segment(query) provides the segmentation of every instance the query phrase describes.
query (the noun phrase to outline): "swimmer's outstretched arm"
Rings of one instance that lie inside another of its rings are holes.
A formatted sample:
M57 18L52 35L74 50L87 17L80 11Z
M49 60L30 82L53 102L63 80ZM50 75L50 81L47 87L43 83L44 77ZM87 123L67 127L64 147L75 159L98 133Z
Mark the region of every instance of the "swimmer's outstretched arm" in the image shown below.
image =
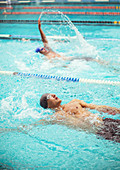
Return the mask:
M42 40L44 44L44 45L48 44L48 41L45 34L44 33L41 27L41 22L39 17L38 22L38 26L41 36Z
M39 125L43 125L54 124L55 122L51 120L43 119L40 120L32 124L28 125L21 125L17 127L12 127L14 128L10 127L12 128L0 128L0 133L9 132L20 132L26 134L28 134L28 131Z
M116 114L120 114L120 108L112 107L104 105L98 105L85 103L84 101L80 100L79 101L79 102L82 107L96 110L100 112L102 112L114 115Z
M113 115L120 114L120 109L115 107L112 107L104 105L96 105L95 108L95 110L98 110L100 112L111 114Z
M120 114L120 109L117 108L104 105L96 105L90 104L89 107L91 109L97 110L97 111L110 114L115 115L116 114Z

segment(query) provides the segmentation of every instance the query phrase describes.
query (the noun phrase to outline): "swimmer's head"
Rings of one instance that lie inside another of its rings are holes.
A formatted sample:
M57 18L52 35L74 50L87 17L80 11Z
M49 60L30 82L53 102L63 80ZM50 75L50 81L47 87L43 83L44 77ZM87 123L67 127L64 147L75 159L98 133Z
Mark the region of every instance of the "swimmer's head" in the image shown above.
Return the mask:
M40 99L40 105L45 109L47 109L48 108L47 97L49 94L50 93L46 93L42 95Z
M43 54L47 52L47 50L43 47L40 48L39 46L35 51L36 53L40 52L39 53Z
M58 98L55 94L46 93L42 95L40 99L40 105L45 109L49 108L53 109L59 107L62 101L62 100Z

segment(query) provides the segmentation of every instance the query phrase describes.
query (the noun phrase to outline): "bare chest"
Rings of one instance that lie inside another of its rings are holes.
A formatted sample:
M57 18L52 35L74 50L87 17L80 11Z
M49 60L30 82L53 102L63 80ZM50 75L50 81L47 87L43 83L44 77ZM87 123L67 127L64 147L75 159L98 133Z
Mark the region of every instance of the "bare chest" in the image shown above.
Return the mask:
M75 102L71 103L70 103L63 105L63 109L67 114L74 115L81 115L82 114L84 110L79 103Z
M56 53L52 51L51 51L45 56L49 59L53 59L52 58L58 57L60 56Z

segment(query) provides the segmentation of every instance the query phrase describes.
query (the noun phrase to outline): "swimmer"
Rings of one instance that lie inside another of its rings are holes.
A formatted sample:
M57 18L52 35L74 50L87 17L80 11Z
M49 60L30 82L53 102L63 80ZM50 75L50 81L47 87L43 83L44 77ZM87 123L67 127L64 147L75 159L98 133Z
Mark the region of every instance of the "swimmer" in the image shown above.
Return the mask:
M26 42L27 41L31 41L28 39L22 38L22 41Z
M111 140L120 143L120 120L118 119L107 118L101 117L96 114L90 113L89 109L114 115L116 114L120 114L120 109L113 107L102 105L89 104L83 101L84 100L74 99L68 103L63 105L61 105L62 100L58 98L55 94L47 93L46 93L41 96L40 101L40 105L45 109L50 109L53 111L53 115L49 116L45 119L42 119L35 123L28 125L22 125L16 128L10 128L12 129L6 128L0 128L0 133L7 132L12 132L16 131L24 133L29 135L28 131L32 129L32 128L41 124L42 125L57 124L62 125L78 130L83 130L88 132L93 133L108 140Z
M39 52L40 53L47 57L47 59L58 58L62 58L64 60L70 60L68 61L78 60L93 61L103 65L109 64L107 62L97 59L95 59L91 57L80 57L82 58L76 57L69 57L61 56L61 55L57 53L52 50L48 43L48 41L45 34L44 33L41 27L41 22L39 17L38 22L38 26L42 40L42 41L44 45L44 47L39 47L34 51L37 53Z
M54 114L50 117L50 120L40 120L38 123L34 124L35 126L42 123L49 123L53 124L55 123L68 126L76 129L78 128L86 131L91 132L100 136L104 137L104 138L109 140L113 140L117 142L120 142L120 120L117 119L117 120L109 118L103 118L94 114L89 111L89 109L93 109L98 111L114 115L116 114L120 114L120 109L113 107L102 105L89 104L83 101L84 100L74 99L68 103L63 105L61 105L62 100L58 98L55 94L45 93L47 94L43 94L40 99L40 104L44 109L48 109L47 108L54 110Z
M58 57L58 58L62 56L58 54L52 50L49 46L48 41L42 29L41 28L41 22L39 17L38 22L38 26L41 36L44 46L44 47L39 48L39 46L36 50L37 54L38 52L44 55L49 59L51 59L57 57Z

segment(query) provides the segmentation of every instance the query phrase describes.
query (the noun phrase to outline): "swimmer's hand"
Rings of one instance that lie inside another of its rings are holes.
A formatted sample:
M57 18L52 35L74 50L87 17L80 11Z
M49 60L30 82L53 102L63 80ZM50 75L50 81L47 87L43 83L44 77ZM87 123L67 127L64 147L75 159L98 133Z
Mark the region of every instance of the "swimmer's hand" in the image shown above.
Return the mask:
M17 127L17 130L20 132L26 132L26 129L27 131L32 129L32 126L28 125L30 126L26 125L20 125L21 126Z
M100 112L107 113L113 115L120 114L120 109L118 108L106 106L97 106L96 109L97 110Z
M28 130L31 130L29 126L29 129L26 127L28 126L22 125L24 126L20 126L16 128L16 127L11 128L13 127L10 128L0 128L0 133L7 132L21 132L27 134L26 128Z

